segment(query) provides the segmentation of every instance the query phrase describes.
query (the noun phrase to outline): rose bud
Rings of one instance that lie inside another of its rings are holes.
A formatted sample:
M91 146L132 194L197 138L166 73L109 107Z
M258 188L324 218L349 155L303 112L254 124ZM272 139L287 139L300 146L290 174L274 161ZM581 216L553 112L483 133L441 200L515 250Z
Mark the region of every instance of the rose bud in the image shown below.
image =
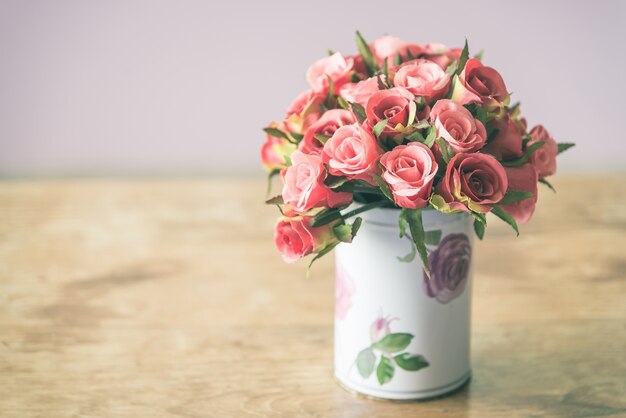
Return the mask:
M379 341L387 335L391 333L390 327L390 323L397 318L392 318L379 316L370 326L370 338L373 343Z
M503 166L492 156L480 153L465 154L461 153L454 156L449 162L444 176L437 186L437 192L449 206L449 210L470 211L485 213L491 210L491 204L497 204L504 196L508 187L507 177Z
M533 152L530 157L530 161L537 172L540 179L555 174L556 170L556 159L558 152L558 146L556 142L548 132L542 125L536 125L530 132L531 139L526 146L528 146L538 142L544 142L544 145Z
M389 186L392 192L395 203L400 207L413 209L426 207L431 192L433 180L438 168L434 155L426 145L418 142L412 142L407 145L401 145L384 154L380 160L382 168L382 177Z
M441 67L434 63L426 60L414 60L401 65L397 71L393 80L395 86L405 88L416 96L422 96L426 103L442 98L447 94L450 84L450 77Z
M313 90L317 92L327 93L329 88L329 78L333 81L334 87L336 92L344 84L350 81L351 73L353 69L354 62L352 58L345 58L338 52L323 58L315 62L306 72L306 78Z
M283 138L278 138L267 134L265 143L262 145L261 152L261 156L263 167L267 172L271 172L275 170L281 170L287 167L287 159L296 148L296 145ZM270 126L275 127L275 123Z
M345 176L351 179L357 179L364 180L375 187L376 183L372 178L372 174L375 174L377 170L376 164L381 153L376 139L373 134L357 124L340 127L334 134L325 144L323 150L323 160L329 167L330 174L337 176Z
M328 136L332 136L339 127L351 124L357 122L351 111L340 109L332 109L324 113L320 119L309 127L303 139L298 146L299 150L307 154L314 153L320 154L322 150L323 144L315 138L316 134Z
M454 87L453 93L451 99L462 104L477 103L489 106L496 106L509 100L509 95L504 82L499 73L493 68L485 66L477 58L471 58L467 62Z
M430 114L430 118L437 130L438 137L442 137L450 146L455 153L464 153L477 151L482 148L486 141L487 137L486 131L484 125L480 121L475 119L471 113L466 108L459 104L450 100L443 99L438 101L433 107Z
M287 110L287 114L283 122L288 131L293 133L302 134L314 123L321 117L322 113L321 105L325 99L325 95L313 92L313 90L306 90L297 96Z
M518 158L523 155L522 146L522 136L523 132L518 124L517 124L509 117L504 117L504 118L490 122L490 125L493 124L497 130L497 134L483 150L483 151L492 155L501 160L509 160Z
M291 156L292 165L282 172L284 184L282 192L283 201L287 204L291 205L295 211L301 213L315 207L337 207L350 203L352 199L352 194L344 192L335 192L324 184L326 173L321 156L313 154L305 154L300 151L294 151Z
M523 224L529 221L534 212L538 194L538 189L537 184L538 180L538 176L534 168L531 163L527 163L519 167L505 167L508 183L508 189L513 190L529 192L533 194L533 197L522 200L518 202L507 204L501 204L502 208L514 218L518 224Z
M282 217L278 222L275 228L274 235L274 242L284 261L288 263L292 263L305 256L320 251L329 245L338 241L332 230L333 224L328 224L318 227L310 227L313 217L305 216L299 216L295 217Z

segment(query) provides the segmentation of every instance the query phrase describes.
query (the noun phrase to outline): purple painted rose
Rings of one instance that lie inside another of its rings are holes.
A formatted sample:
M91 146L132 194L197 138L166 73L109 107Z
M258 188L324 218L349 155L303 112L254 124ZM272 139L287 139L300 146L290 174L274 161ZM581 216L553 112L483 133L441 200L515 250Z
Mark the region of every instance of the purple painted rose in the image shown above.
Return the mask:
M457 234L450 234L444 237L439 244L438 248L429 255L431 270L431 276L430 280L424 273L424 287L428 296L435 298L441 303L447 303L453 299L461 295L464 289L468 278L471 260L471 246L469 238L465 234L459 233Z

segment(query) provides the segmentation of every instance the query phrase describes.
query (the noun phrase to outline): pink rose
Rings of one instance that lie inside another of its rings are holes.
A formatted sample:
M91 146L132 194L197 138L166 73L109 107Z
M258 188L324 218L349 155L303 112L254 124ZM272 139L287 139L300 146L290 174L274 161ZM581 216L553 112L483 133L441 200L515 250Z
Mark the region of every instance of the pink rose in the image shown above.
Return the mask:
M351 179L361 179L373 185L377 185L372 179L371 175L376 173L377 168L376 163L381 153L376 139L372 133L364 129L356 123L338 128L333 136L325 143L323 150L323 160L329 167L330 174L338 176L345 176Z
M283 138L278 138L267 134L265 143L262 145L261 152L261 158L264 169L269 172L286 168L287 164L287 159L296 148L296 145ZM276 124L272 124L271 127L276 127Z
M328 224L320 227L311 227L312 217L306 216L304 217L298 216L293 218L285 217L281 218L276 225L274 233L274 242L284 261L288 263L292 263L305 256L320 251L328 245L338 241L332 230L332 224Z
M483 147L486 141L487 135L484 125L480 121L475 119L471 113L466 108L459 104L450 100L444 99L438 101L431 110L430 117L436 128L438 136L443 138L450 146L455 153L473 152L477 151Z
M335 279L336 277L335 290L335 314L338 319L344 320L352 306L352 298L356 291L355 285L353 281L339 263L336 263L336 272Z
M421 57L437 64L445 71L453 61L459 61L462 50L461 48L456 48L450 49L445 45L437 43L424 44Z
M459 77L458 82L455 84L452 96L452 100L459 102L461 104L478 103L488 105L495 105L505 102L510 97L501 75L495 69L485 66L477 58L471 58L467 62Z
M366 109L367 121L373 127L379 122L386 119L388 121L383 132L385 135L396 134L394 128L399 124L405 127L412 123L416 114L416 103L414 102L415 96L403 87L394 87L394 88L378 91L371 96L367 103Z
M424 144L417 142L412 142L407 145L401 145L384 154L380 160L383 169L382 177L390 187L395 202L398 206L413 209L426 207L432 189L432 185L438 166L430 149Z
M422 96L427 103L444 97L447 93L450 83L450 77L441 67L434 63L426 60L414 60L400 66L393 80L395 86L401 87L405 88L416 96Z
M330 56L322 58L314 63L306 72L306 78L314 92L327 92L329 87L329 78L333 81L336 92L344 84L350 81L350 76L353 69L354 62L352 58L345 58L338 52Z
M328 136L332 136L339 127L357 122L354 116L350 111L342 109L333 109L324 113L319 120L318 120L308 128L304 137L298 146L299 150L305 153L314 153L321 154L323 144L316 139L314 135L318 134Z
M385 35L375 40L375 42L369 46L377 60L378 64L382 66L384 61L387 60L388 66L392 68L396 54L400 54L403 61L407 59L408 56L407 51L415 58L422 52L422 48L420 45L413 43L409 43L397 37Z
M511 215L518 223L523 224L529 221L533 214L537 200L538 190L537 186L538 178L537 174L532 164L528 163L518 167L505 167L508 181L508 189L513 190L524 191L532 193L533 197L514 203L501 205L503 209Z
M507 177L503 166L493 157L487 154L477 153L467 154L461 153L454 156L449 162L444 176L437 186L437 193L441 195L451 210L470 211L485 213L491 210L491 204L497 204L504 196L508 187Z
M531 153L530 161L537 172L540 179L555 174L556 170L556 159L558 152L558 146L556 142L548 132L542 125L536 125L530 132L531 139L528 143L528 145L538 142L544 142L544 145L539 148L532 154Z
M311 90L306 90L297 96L288 109L283 123L289 132L301 134L306 132L309 126L316 122L322 116L321 105L326 97L322 94L316 93Z
M334 192L323 183L326 175L321 156L312 154L311 155L305 154L300 151L294 151L291 156L292 165L283 172L283 176L284 184L282 193L283 201L287 204L291 205L296 212L304 212L312 208L325 206L330 207L334 207L341 206L350 202L352 198L351 193L339 192Z
M523 155L522 148L522 132L519 126L509 117L506 117L501 120L490 122L494 124L498 132L495 138L484 148L484 152L494 155L498 160L509 160L518 158Z
M378 81L377 77L371 77L357 83L346 83L341 89L339 93L345 100L351 103L357 103L365 107L370 97L379 90ZM381 75L381 80L385 80L384 75Z

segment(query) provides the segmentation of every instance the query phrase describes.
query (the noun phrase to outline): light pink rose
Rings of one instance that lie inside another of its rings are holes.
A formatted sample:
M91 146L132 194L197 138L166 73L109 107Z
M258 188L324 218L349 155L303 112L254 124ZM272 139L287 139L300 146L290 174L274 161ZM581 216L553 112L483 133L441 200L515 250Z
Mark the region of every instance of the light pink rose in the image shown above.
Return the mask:
M405 88L416 96L422 96L427 103L442 98L447 94L450 84L450 76L446 74L442 68L434 63L426 60L418 59L401 65L397 71L393 80L395 86Z
M375 40L373 44L369 46L377 60L378 64L382 66L384 61L387 60L388 66L392 68L396 54L400 54L403 61L407 59L408 55L407 52L410 52L411 56L416 58L422 51L422 47L418 44L407 42L397 37L385 35Z
M287 110L287 114L283 122L283 124L289 132L300 134L302 134L314 123L321 117L322 113L321 104L325 101L325 96L322 94L313 92L313 90L306 90L297 96Z
M444 176L437 186L437 192L453 210L467 211L472 210L476 212L485 213L491 211L491 204L497 204L504 196L508 187L507 177L503 166L493 157L487 154L477 153L467 154L461 153L454 156L449 162Z
M323 150L323 160L329 167L330 174L337 176L345 176L351 179L358 179L363 180L373 185L377 184L373 181L371 175L376 173L377 168L376 164L381 152L376 139L372 133L357 124L353 124L341 127L335 131L333 135L325 144Z
M350 76L353 69L354 62L352 58L345 58L338 52L323 58L315 62L306 72L306 78L314 91L326 93L329 87L329 78L333 81L335 90L338 91L341 86L350 80Z
M462 50L461 48L456 48L450 49L445 45L438 43L429 43L424 45L421 57L437 64L445 71L453 61L459 61Z
M527 145L531 145L537 142L544 142L544 145L539 148L532 154L531 153L530 161L537 171L539 178L544 178L556 173L556 159L558 152L558 145L556 142L548 132L542 125L536 125L530 132L531 139Z
M340 264L336 263L335 288L335 316L340 320L344 320L352 306L352 298L356 291L356 288L354 283L345 270Z
M530 162L519 167L505 167L508 181L508 189L513 190L524 191L532 193L533 197L514 203L501 205L503 209L511 215L518 223L523 224L529 221L534 212L538 194L537 181L538 183L538 176L534 168Z
M443 138L450 146L455 153L465 153L477 151L483 147L487 138L486 130L481 121L475 119L471 113L463 106L450 100L443 99L438 101L433 107L430 113L430 117L436 128L438 136Z
M345 100L351 103L357 103L365 107L370 97L375 93L379 91L378 81L377 77L371 77L356 83L346 83L341 89L339 93ZM384 75L381 75L381 80L385 80Z
M424 144L417 142L412 142L407 145L401 145L384 154L380 160L383 169L382 177L390 187L395 203L400 207L413 209L426 207L432 189L432 185L438 166L430 149Z
M393 128L399 124L405 127L413 122L416 112L415 96L403 87L394 87L394 88L378 91L371 96L367 103L366 110L367 120L372 128L379 122L386 119L388 121L383 132L382 136L392 135L396 133Z
M278 222L275 228L274 235L274 242L284 261L288 263L293 263L303 257L312 253L318 252L328 245L338 241L332 230L332 225L328 224L320 227L311 227L312 217L305 216L305 217L298 216L296 217L282 217Z
M498 160L509 160L518 158L523 155L522 148L522 135L523 133L519 126L509 117L505 117L505 118L495 121L489 123L494 125L498 132L491 142L485 147L483 151L495 156Z
M278 138L267 134L266 136L266 140L261 149L261 158L263 166L266 171L270 172L276 170L281 170L287 167L287 159L296 148L295 144L290 142L283 138ZM277 124L273 123L270 127L277 127Z
M499 104L505 102L510 97L501 75L495 69L483 65L477 58L471 58L467 62L459 77L458 82L455 84L452 96L452 100L459 102L461 104L478 103L490 106Z
M314 135L318 134L328 136L332 136L339 127L351 124L356 122L354 115L350 111L342 109L332 109L324 113L319 120L318 120L308 128L302 141L300 142L298 147L300 151L308 154L313 153L321 154L323 144L316 139Z
M312 154L305 154L300 151L294 151L291 156L292 165L282 172L284 184L282 193L283 201L287 204L291 205L296 212L304 212L312 208L325 206L330 207L335 207L347 204L351 201L352 197L351 193L339 192L334 192L323 183L326 175L321 156Z

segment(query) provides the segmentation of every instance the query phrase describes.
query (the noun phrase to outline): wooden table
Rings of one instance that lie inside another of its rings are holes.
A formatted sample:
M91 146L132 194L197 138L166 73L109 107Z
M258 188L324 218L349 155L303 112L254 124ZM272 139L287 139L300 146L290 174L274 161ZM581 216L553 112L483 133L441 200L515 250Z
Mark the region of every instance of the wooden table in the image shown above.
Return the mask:
M471 384L448 398L418 403L391 403L358 398L341 389L332 378L333 285L331 256L322 260L306 280L303 265L283 265L270 240L276 209L263 206L264 181L251 179L0 181L0 416L5 417L349 417L557 417L626 416L626 186L622 176L578 177L556 177L557 195L542 187L539 207L533 220L516 240L508 226L492 220L485 239L476 249L472 350L474 376Z

